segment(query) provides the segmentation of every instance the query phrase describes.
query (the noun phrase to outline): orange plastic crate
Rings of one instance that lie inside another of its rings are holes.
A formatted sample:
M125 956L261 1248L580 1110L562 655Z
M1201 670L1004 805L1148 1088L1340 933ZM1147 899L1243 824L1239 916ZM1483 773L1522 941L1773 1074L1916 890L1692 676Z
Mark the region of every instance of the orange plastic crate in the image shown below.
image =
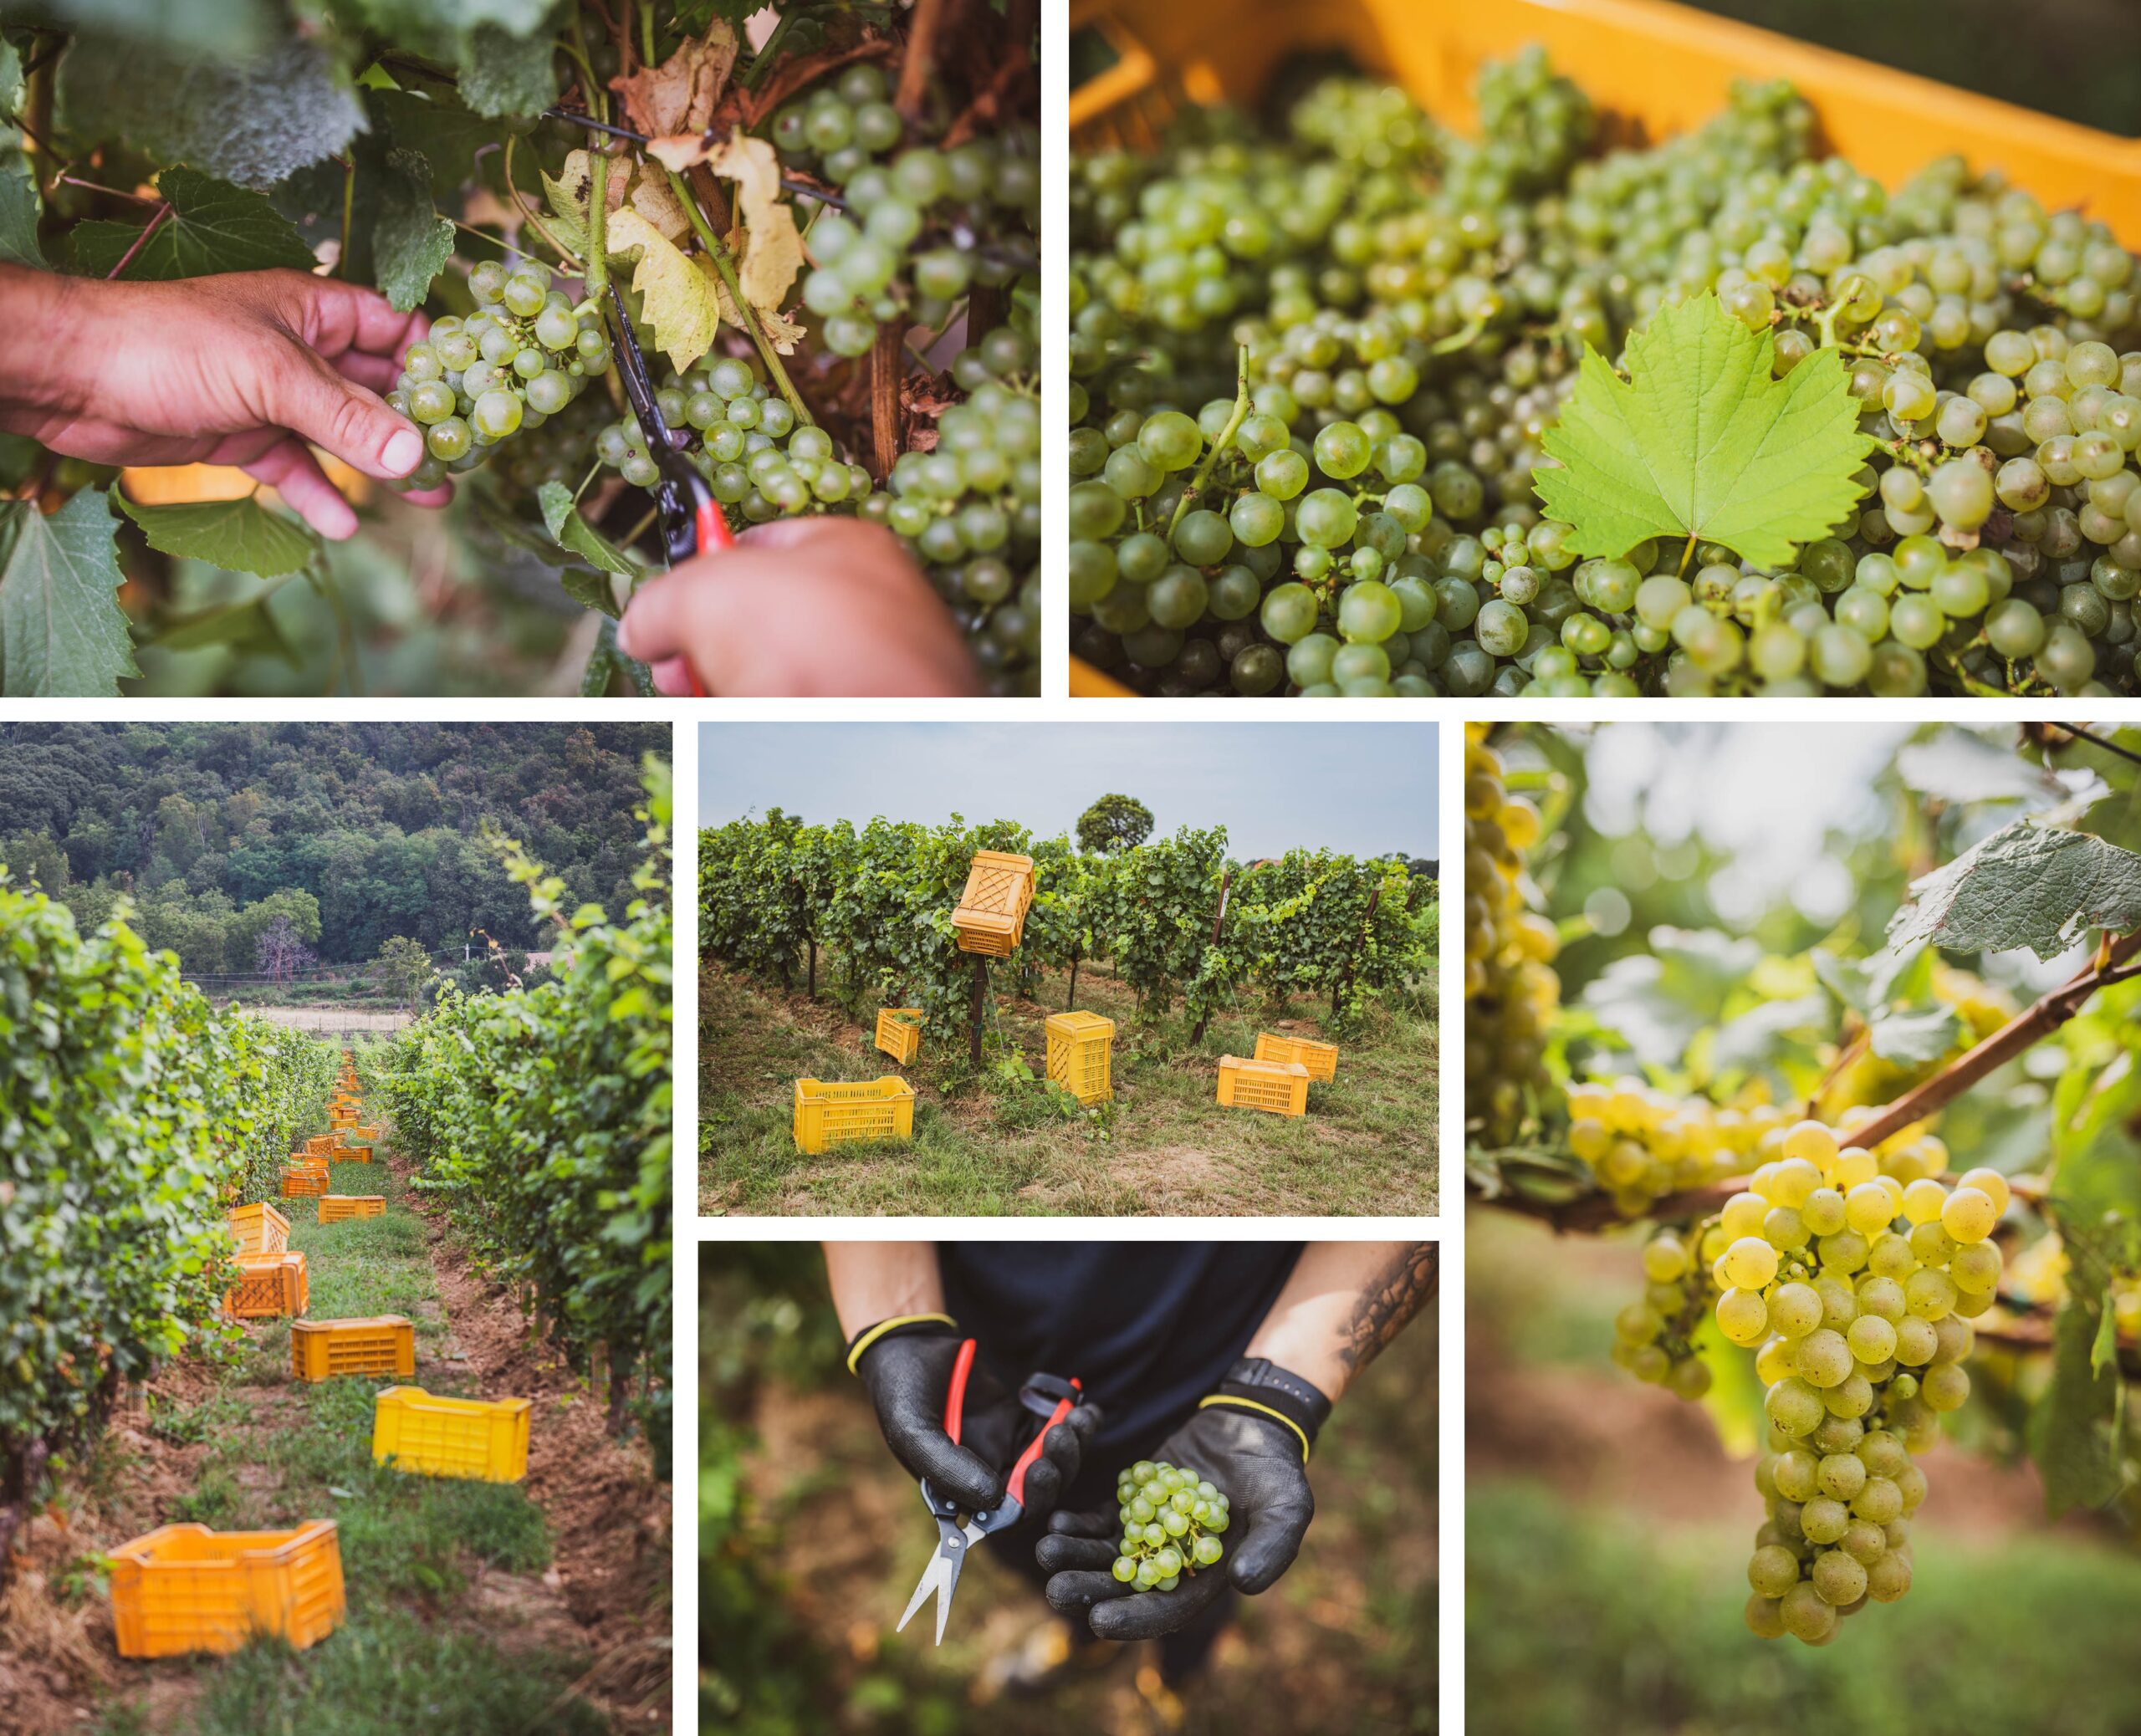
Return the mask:
M867 1140L912 1138L916 1092L906 1080L889 1075L874 1081L845 1083L804 1079L796 1080L792 1134L800 1151L820 1154L835 1144Z
M341 1148L342 1142L337 1134L330 1134L309 1137L305 1143L304 1152L307 1156L324 1156L337 1151Z
M524 1398L480 1401L434 1396L416 1387L398 1386L381 1391L376 1402L373 1455L376 1461L407 1473L503 1483L516 1482L526 1474L531 1402Z
M907 1065L918 1054L922 1035L921 1023L923 1015L919 1008L881 1008L877 1019L875 1039L876 1049L890 1055L897 1065Z
M264 1202L233 1208L227 1213L227 1223L241 1257L278 1254L288 1249L289 1220L272 1206Z
M386 1202L383 1196L356 1196L326 1194L319 1198L317 1221L323 1224L350 1220L377 1218L383 1215Z
M413 1379L416 1368L413 1325L405 1316L383 1316L324 1320L293 1320L290 1329L293 1376L300 1381L314 1382L348 1376L370 1376Z
M1336 1045L1315 1039L1293 1037L1275 1033L1260 1032L1256 1041L1254 1059L1260 1061L1298 1062L1306 1067L1312 1081L1326 1081L1334 1078L1339 1050Z
M255 1533L216 1533L200 1524L169 1524L111 1551L111 1604L118 1651L123 1657L146 1658L236 1651L256 1637L278 1637L297 1650L308 1648L331 1633L345 1617L345 1601L337 1529L334 1521L319 1519L292 1530Z
M238 1280L226 1297L226 1311L243 1320L303 1315L309 1303L309 1283L305 1255L300 1252L286 1252L277 1254L238 1259Z
M1112 1099L1111 1071L1111 1044L1116 1029L1113 1021L1089 1012L1074 1011L1050 1016L1045 1022L1047 1076L1087 1105Z
M1253 1109L1287 1116L1300 1116L1306 1112L1309 1073L1300 1063L1270 1062L1225 1055L1219 1059L1217 1100L1222 1105Z
M977 851L972 860L968 878L953 917L959 950L989 956L1006 956L1016 948L1022 938L1024 921L1031 902L1034 886L1033 861L1030 857L996 851Z
M287 1169L283 1178L281 1192L283 1197L289 1198L317 1197L326 1193L330 1182L323 1167L319 1172L308 1169Z

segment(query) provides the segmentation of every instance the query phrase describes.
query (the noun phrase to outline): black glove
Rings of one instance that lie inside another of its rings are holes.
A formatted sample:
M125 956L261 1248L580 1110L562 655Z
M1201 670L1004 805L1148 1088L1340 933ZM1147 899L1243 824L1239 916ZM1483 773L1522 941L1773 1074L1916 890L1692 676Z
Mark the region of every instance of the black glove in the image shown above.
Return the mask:
M857 1335L850 1351L850 1366L869 1391L886 1443L902 1466L968 1513L994 1508L1006 1494L1006 1475L1040 1420L976 1359L967 1381L960 1442L954 1444L946 1432L945 1411L950 1379L963 1336L947 1316L932 1316L871 1327ZM1045 1519L1079 1471L1083 1451L1100 1424L1100 1409L1091 1402L1080 1404L1064 1422L1047 1431L1041 1453L1025 1473L1024 1507L1028 1519Z
M1219 1597L1228 1585L1252 1596L1267 1590L1292 1565L1314 1513L1314 1502L1306 1472L1309 1449L1330 1403L1311 1384L1260 1362L1239 1364L1219 1392L1148 1456L1208 1478L1230 1501L1229 1527L1221 1538L1226 1553L1218 1568L1188 1575L1170 1592L1141 1591L1112 1576L1122 1526L1116 1507L1085 1514L1056 1513L1036 1546L1036 1560L1050 1576L1045 1589L1050 1607L1065 1616L1086 1615L1095 1636L1122 1642L1154 1637L1183 1627Z

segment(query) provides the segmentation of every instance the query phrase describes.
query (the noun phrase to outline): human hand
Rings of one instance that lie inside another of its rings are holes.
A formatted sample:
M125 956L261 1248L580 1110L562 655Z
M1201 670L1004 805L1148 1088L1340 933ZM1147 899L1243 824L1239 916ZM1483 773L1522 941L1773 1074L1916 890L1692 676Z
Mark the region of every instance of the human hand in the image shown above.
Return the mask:
M889 531L847 517L816 516L775 521L743 531L733 549L702 555L640 585L619 626L617 646L626 655L652 666L657 687L671 695L689 695L692 671L708 693L728 696L963 696L978 692L976 672L948 610Z
M428 329L422 314L397 314L377 292L292 270L249 272L158 283L115 283L12 268L0 270L0 309L29 319L35 354L22 334L0 345L0 426L32 436L53 451L97 462L124 465L232 464L271 487L316 531L334 540L355 531L355 512L328 478L307 442L381 481L406 477L426 455L422 431L385 405L404 350ZM450 484L404 497L420 505L442 505L452 493Z
M1116 1580L1111 1570L1122 1530L1120 1512L1114 1507L1085 1514L1056 1511L1036 1547L1036 1561L1050 1576L1045 1589L1048 1602L1060 1615L1085 1618L1096 1637L1125 1642L1158 1636L1185 1626L1229 1586L1251 1595L1268 1590L1293 1563L1314 1512L1300 1436L1283 1423L1247 1410L1214 1407L1200 1410L1149 1455L1211 1480L1230 1502L1225 1555L1217 1567L1188 1575L1170 1591L1144 1590Z
M945 1408L953 1368L963 1339L957 1329L910 1330L878 1340L863 1352L856 1369L871 1399L885 1441L901 1465L967 1512L985 1511L1000 1504L1007 1490L1004 1478L1037 1421L1014 1391L1004 1386L976 1361L967 1381L959 1442L953 1442L946 1428ZM1028 1520L1044 1519L1077 1474L1085 1449L1101 1422L1098 1407L1084 1402L1043 1437L1042 1451L1026 1472L1023 1504Z

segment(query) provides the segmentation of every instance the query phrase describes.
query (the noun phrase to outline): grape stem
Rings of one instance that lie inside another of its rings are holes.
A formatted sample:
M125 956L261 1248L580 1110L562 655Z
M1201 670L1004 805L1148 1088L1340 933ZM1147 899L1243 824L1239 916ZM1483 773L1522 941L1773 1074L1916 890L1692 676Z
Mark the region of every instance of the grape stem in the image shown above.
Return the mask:
M1171 544L1179 524L1203 492L1220 456L1232 442L1251 408L1249 380L1249 351L1245 345L1238 348L1238 394L1229 416L1177 505L1169 524L1167 540Z
M2068 722L2054 726L2067 733L2085 741L2103 750L2135 763L2141 764L2141 753L2113 741L2083 727Z
M775 385L800 423L814 426L814 420L784 368L754 307L743 295L726 247L714 232L696 196L682 174L664 166L672 191L683 208L700 242L714 266L756 346Z
M154 233L171 215L173 208L167 200L159 206L141 232L107 275L108 281L119 278L140 253Z

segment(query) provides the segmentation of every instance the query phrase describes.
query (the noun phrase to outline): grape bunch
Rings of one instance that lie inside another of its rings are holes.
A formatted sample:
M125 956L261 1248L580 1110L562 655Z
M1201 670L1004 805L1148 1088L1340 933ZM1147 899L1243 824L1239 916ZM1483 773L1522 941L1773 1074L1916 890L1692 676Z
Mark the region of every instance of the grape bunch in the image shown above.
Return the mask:
M450 315L434 323L427 340L410 345L387 404L423 427L427 456L399 488L422 490L483 462L493 448L563 412L609 365L608 341L596 310L575 305L539 262L524 259L509 268L497 261L482 262L469 271L466 286L478 308L465 319Z
M1607 1084L1587 1080L1570 1085L1566 1094L1570 1151L1584 1162L1624 1218L1643 1217L1657 1200L1676 1191L1703 1187L1745 1170L1747 1159L1770 1134L1793 1120L1786 1111L1765 1102L1741 1109L1718 1106L1702 1096L1677 1097L1630 1076Z
M1709 1292L1696 1253L1681 1233L1669 1228L1658 1230L1644 1246L1641 1259L1647 1284L1643 1298L1623 1307L1616 1317L1612 1361L1646 1383L1662 1386L1689 1402L1701 1398L1712 1385L1712 1374L1694 1345L1695 1335L1706 1309Z
M1697 1253L1718 1248L1709 1269L1718 1329L1730 1342L1754 1350L1771 1434L1755 1475L1768 1514L1749 1565L1748 1625L1756 1634L1827 1644L1842 1616L1903 1596L1912 1580L1907 1522L1926 1496L1926 1479L1912 1457L1939 1438L1940 1417L1961 1407L1971 1387L1964 1364L1975 1343L1970 1320L1991 1306L2003 1260L1990 1237L2009 1203L2008 1184L1996 1171L1975 1168L1945 1186L1946 1151L1938 1140L1920 1136L1881 1154L1842 1142L1849 1132L1806 1120L1764 1138L1767 1157L1705 1231Z
M1218 1565L1224 1552L1219 1537L1230 1524L1229 1497L1195 1473L1160 1462L1141 1460L1118 1477L1117 1492L1122 1533L1112 1571L1116 1580L1143 1590L1173 1590L1183 1575Z
M1040 187L1037 133L1027 127L970 139L947 149L915 143L884 161L906 138L906 125L888 100L882 71L867 64L850 66L834 81L777 111L769 125L772 140L786 168L815 173L838 190L839 197L810 226L806 242L814 265L802 281L802 304L819 319L825 347L846 358L868 355L884 324L943 326L956 301L976 284L1001 288L1021 274L1017 258L982 239L1005 230L1030 238L1039 229Z
M1500 758L1485 743L1486 726L1467 724L1464 799L1466 824L1465 948L1466 1118L1489 1144L1505 1144L1515 1137L1524 1119L1527 1096L1548 1087L1544 1058L1546 1032L1559 1001L1559 979L1553 965L1560 942L1553 922L1533 909L1525 881L1525 853L1540 842L1540 813L1528 802L1505 792Z

